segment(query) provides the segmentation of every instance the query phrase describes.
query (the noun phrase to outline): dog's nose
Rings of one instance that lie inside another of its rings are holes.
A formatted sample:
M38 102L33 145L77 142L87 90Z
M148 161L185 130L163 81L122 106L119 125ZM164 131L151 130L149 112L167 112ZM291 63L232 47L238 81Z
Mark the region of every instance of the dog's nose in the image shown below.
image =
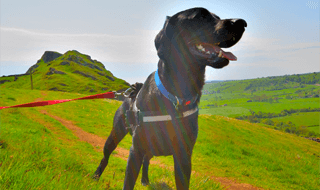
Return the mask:
M231 22L232 25L242 27L247 27L247 24L245 20L241 19L232 19Z

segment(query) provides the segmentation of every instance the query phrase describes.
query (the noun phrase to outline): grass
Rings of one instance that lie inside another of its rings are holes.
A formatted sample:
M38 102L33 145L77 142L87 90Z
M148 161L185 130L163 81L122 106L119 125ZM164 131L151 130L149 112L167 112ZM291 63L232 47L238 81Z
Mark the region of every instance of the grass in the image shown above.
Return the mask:
M94 181L90 178L98 165L102 157L102 152L98 152L96 148L89 144L81 141L69 130L59 122L38 111L44 109L51 113L56 114L66 119L71 118L75 123L86 131L106 137L109 133L112 126L104 122L111 122L115 111L120 102L113 100L98 100L90 101L80 101L76 103L71 102L59 105L35 108L18 108L1 110L0 157L0 189L93 189L122 189L123 182L126 165L126 161L116 157L111 157L107 168L99 182ZM74 98L85 95L54 92L30 91L14 89L1 89L0 105L12 105L18 103L24 103L41 96L45 93L47 94L46 99L58 98ZM144 187L140 184L141 176L141 172L136 185L136 189L157 189L160 187L166 187L169 189L175 189L174 176L173 171L154 165L150 165L150 177L151 183L149 187ZM221 185L213 180L206 180L201 177L194 176L192 180L192 184L193 189L221 189ZM119 146L129 149L131 145L131 137L128 135ZM28 93L26 98L20 95ZM15 101L7 97L15 97Z
M216 170L210 170L212 175L234 177L265 188L276 189L316 189L319 182L319 173L318 169L319 163L318 157L320 152L320 148L319 144L310 142L298 137L280 132L254 124L241 121L220 116L209 116L203 115L199 121L200 128L198 141L194 150L199 153L199 159L203 162L196 162L194 167L209 168L216 168Z
M99 182L90 179L102 157L102 153L88 143L81 141L68 129L59 122L46 115L40 113L39 110L46 110L50 113L71 121L86 131L106 138L111 130L113 114L121 103L114 100L85 100L49 106L36 108L18 108L1 110L0 157L0 189L121 189L123 184L126 162L120 158L111 156L109 164ZM318 143L295 136L277 131L259 125L220 116L199 115L199 132L192 159L193 165L193 172L189 189L222 189L221 185L213 179L216 177L224 177L267 189L317 189L319 185L319 167L320 147ZM5 106L29 102L44 95L44 99L77 98L85 95L77 94L35 90L1 89L0 95L0 105ZM152 158L167 166L150 165L149 175L151 184L147 187L140 186L141 171L135 189L175 189L173 166L173 160L171 156ZM131 145L131 136L127 135L119 146L128 149Z
M303 113L304 112L300 113L295 113L290 116L280 117L271 120L287 123L286 122L290 121L294 124L298 126L305 125L303 126L310 127L315 126L319 126L319 122L320 114L319 112L309 112Z
M249 115L250 113L250 111L248 109L240 107L234 107L229 106L225 107L210 108L206 109L200 109L200 114L204 114L217 115L229 117L235 117L243 115Z
M260 112L267 114L272 113L278 114L285 110L296 109L309 109L319 108L319 97L320 87L316 85L303 84L297 83L282 83L288 75L283 77L276 77L278 82L282 82L281 90L275 90L275 86L267 86L271 82L276 84L276 80L273 82L268 78L247 80L205 84L204 89L204 94L201 98L200 106L200 114L218 115L235 118L241 116L247 116ZM273 121L280 121L286 123L290 121L297 127L304 126L308 127L306 130L315 132L319 135L319 112L307 113L300 112L302 113L292 114L291 116L272 118ZM320 76L319 73L307 74L302 76L311 78L314 76ZM253 89L245 90L251 86L255 86ZM297 76L289 76L292 77L299 77ZM260 101L256 101L259 99L260 97Z

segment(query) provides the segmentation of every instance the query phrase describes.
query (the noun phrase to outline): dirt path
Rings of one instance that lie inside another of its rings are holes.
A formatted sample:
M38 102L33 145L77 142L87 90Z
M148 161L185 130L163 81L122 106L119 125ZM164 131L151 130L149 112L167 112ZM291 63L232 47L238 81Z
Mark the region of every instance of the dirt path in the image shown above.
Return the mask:
M102 149L106 140L106 139L103 138L94 134L89 133L80 128L73 124L73 122L62 118L51 114L49 113L45 110L41 110L40 112L58 121L63 125L73 132L79 139L81 141L87 142L95 147L98 147L98 151L102 151ZM230 179L222 177L213 177L212 175L211 179L220 182L222 186L229 190L259 190L263 188L258 188L251 185L252 184L240 183L235 180ZM118 157L124 160L127 160L129 154L129 150L122 148L118 146L115 151L117 152L112 156ZM168 168L166 165L158 161L150 160L150 164L155 165L157 165L163 168ZM195 172L193 172L193 174L200 175L202 175ZM174 167L169 167L172 171Z
M103 148L105 143L106 139L103 138L94 134L89 133L77 126L71 121L62 118L47 112L46 110L40 110L40 114L41 113L50 117L58 121L67 128L72 131L74 135L78 137L80 141L83 141L88 143L97 148L98 151L102 151ZM254 187L253 185L244 183L240 183L235 180L223 177L217 177L211 176L211 179L216 180L214 181L220 182L223 187L228 190L262 190L262 188ZM118 146L115 151L117 152L112 156L118 157L124 160L127 160L129 154L129 150L122 148ZM173 167L169 167L162 163L158 161L150 160L150 164L160 166L160 167L168 169L173 170ZM38 121L43 124L50 129L51 129L55 128L50 124L48 123L44 123L44 121ZM193 171L193 174L198 175L204 175ZM42 101L43 98L38 98L37 101ZM44 96L47 94L43 93L42 95Z
M41 113L47 115L52 118L58 121L67 128L72 131L74 135L78 137L80 141L83 141L88 143L97 148L97 150L102 152L106 139L94 134L89 133L85 131L81 128L77 126L71 121L62 118L51 114L49 113L45 110L40 110ZM115 150L117 154L113 154L113 156L118 157L124 160L127 160L129 154L129 150L122 148L118 146ZM162 167L166 166L160 162L152 160L151 159L150 164L159 165Z
M74 135L76 135L79 139L81 141L87 142L98 149L98 151L102 151L103 148L105 143L106 139L105 139L94 134L89 133L80 128L73 124L73 122L51 114L49 113L45 110L40 110L41 113L47 115L52 118L58 121L67 128L72 131ZM127 160L129 153L129 151L125 149L118 146L115 151L118 152L113 156L119 157L125 160Z

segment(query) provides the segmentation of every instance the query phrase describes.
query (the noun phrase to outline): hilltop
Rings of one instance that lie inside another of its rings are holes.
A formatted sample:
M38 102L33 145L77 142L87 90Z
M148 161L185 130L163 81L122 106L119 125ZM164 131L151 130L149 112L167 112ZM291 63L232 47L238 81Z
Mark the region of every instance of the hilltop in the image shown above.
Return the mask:
M46 51L37 62L37 63L30 67L25 74L5 76L0 78L0 88L14 88L31 89L31 83L30 74L32 71L33 88L39 90L46 90L70 92L87 93L85 94L99 93L107 91L119 91L128 88L129 84L125 81L114 76L111 72L106 69L102 63L96 60L92 60L89 55L82 54L75 50L71 50L63 54L52 51Z

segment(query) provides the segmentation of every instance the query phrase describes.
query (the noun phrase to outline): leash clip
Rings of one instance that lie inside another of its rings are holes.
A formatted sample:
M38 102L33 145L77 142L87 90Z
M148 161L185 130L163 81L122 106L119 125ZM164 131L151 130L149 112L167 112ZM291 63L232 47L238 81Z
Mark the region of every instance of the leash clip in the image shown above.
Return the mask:
M129 88L124 92L122 94L124 97L129 98L130 95L133 90L131 87Z
M118 93L119 92L113 91L112 91L114 94L116 99L117 98L120 96L124 96L125 98L129 98L130 95L133 90L131 87L126 90L126 91Z

